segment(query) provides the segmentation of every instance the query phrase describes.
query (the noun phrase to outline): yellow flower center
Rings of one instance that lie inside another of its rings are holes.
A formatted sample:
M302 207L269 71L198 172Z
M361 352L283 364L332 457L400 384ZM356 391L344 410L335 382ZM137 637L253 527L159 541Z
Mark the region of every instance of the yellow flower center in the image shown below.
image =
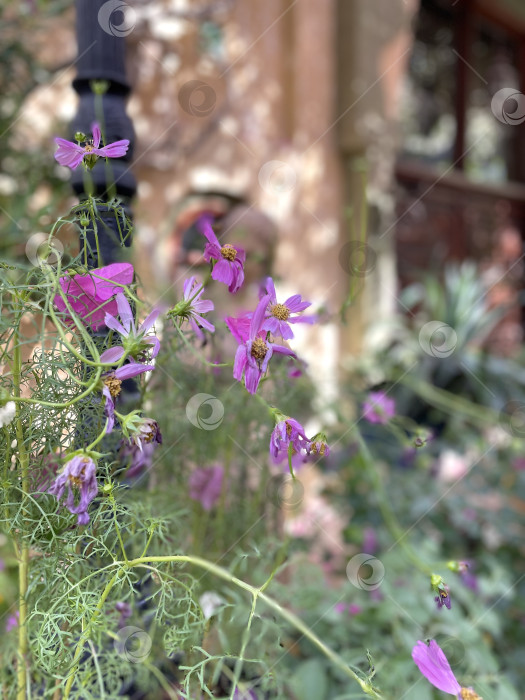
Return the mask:
M252 343L251 351L251 355L258 361L262 361L265 357L267 353L268 348L264 340L260 338L256 338Z
M121 390L121 380L117 378L113 375L109 375L108 377L104 378L104 382L109 389L111 397L114 398L118 396Z
M460 693L462 700L482 700L482 698L470 688L461 688Z
M325 455L326 445L325 443L313 443L311 446L311 452L318 454L321 456Z
M93 151L94 149L94 145L90 144L86 144L84 147L85 152L87 152L88 153Z
M79 476L77 477L71 475L70 474L68 478L72 485L78 488L80 488L83 482L81 477L84 477L85 473L85 467L83 467L81 471ZM84 459L84 463L88 464L88 460Z
M221 253L222 257L231 262L235 261L237 254L237 252L233 246L229 244L225 244L225 245L221 247Z
M285 305L281 304L275 304L270 307L271 314L276 318L281 321L285 321L289 318L290 314L290 310Z

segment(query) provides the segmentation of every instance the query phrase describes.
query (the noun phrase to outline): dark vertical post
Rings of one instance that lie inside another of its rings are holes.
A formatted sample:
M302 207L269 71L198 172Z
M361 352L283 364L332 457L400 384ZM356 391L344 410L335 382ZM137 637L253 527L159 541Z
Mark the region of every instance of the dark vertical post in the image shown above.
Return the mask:
M125 25L125 18L120 10L112 8L119 4L100 0L76 0L76 34L78 45L77 76L72 84L79 96L78 112L72 123L72 133L79 131L90 135L92 122L96 121L100 123L106 144L125 138L131 142L125 157L106 162L100 159L91 172L93 195L106 200L116 195L121 200L125 213L130 216L129 203L136 190L136 183L130 169L133 154L134 136L132 124L125 110L126 99L130 91L125 69L125 35L130 32L121 30ZM104 207L98 209L103 225L98 227L98 248L101 260L97 255L93 229L87 232L88 266L94 268L120 260L122 244L116 217L111 209ZM81 200L87 196L85 173L81 167L73 173L72 185ZM93 90L93 81L105 81L108 87L104 94L96 95ZM132 240L129 236L123 245L129 246Z
M93 220L88 226L82 244L87 252L87 267L91 269L122 261L123 248L131 246L131 200L136 191L136 182L130 168L133 155L134 135L132 123L126 112L126 101L130 91L125 68L125 37L134 28L126 25L125 11L131 9L125 4L109 0L76 0L77 75L72 85L79 95L78 111L71 125L72 133L79 132L91 135L93 122L99 122L104 139L104 145L122 139L131 141L125 157L110 160L100 159L88 175L81 167L73 172L72 186L81 201L91 195L106 202L115 197L119 198L121 209L105 204L97 204L96 232ZM139 398L135 380L129 379L123 382L122 392L118 399L119 403L130 403ZM94 83L104 81L107 86L103 94L95 94ZM125 231L122 220L122 212L130 222ZM103 336L106 330L100 329L94 335Z

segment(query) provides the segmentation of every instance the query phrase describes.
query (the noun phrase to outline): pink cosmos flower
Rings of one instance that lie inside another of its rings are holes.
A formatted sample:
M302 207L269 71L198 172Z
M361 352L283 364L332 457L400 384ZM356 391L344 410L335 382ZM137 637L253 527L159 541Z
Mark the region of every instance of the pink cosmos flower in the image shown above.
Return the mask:
M118 158L124 156L128 149L129 145L129 140L125 139L107 145L100 148L101 134L99 123L93 123L91 127L92 133L92 139L88 139L83 146L61 138L55 138L55 143L59 146L55 154L55 158L60 165L66 166L74 170L84 161L86 166L92 168L96 161L99 157Z
M214 303L210 300L204 300L200 298L204 292L204 286L193 276L185 280L183 287L183 301L179 302L174 308L171 313L175 316L179 316L188 320L194 332L200 339L204 339L204 335L201 329L201 327L213 333L215 329L214 325L202 316L202 314L214 310Z
M86 454L81 454L73 457L66 463L63 470L48 490L50 494L55 495L59 502L62 497L67 486L68 491L65 505L71 513L78 516L77 521L79 525L87 524L90 519L87 510L89 503L94 499L98 492L98 487L96 479L96 463ZM79 490L79 501L75 506L75 490Z
M123 345L112 347L103 352L100 358L102 362L117 363L126 352L137 360L143 352L146 346L153 345L151 358L156 358L160 348L160 342L155 335L145 336L146 332L152 327L160 312L160 309L154 309L137 329L135 325L134 315L126 296L122 293L117 293L116 298L118 313L121 322L113 315L106 312L104 322L107 327L118 332L123 337Z
M200 502L204 510L209 511L213 507L220 497L222 490L224 472L222 466L216 466L207 468L198 468L193 471L189 478L189 494L190 498Z
M311 306L311 302L303 301L301 295L297 294L290 297L283 303L278 303L277 300L275 286L272 278L268 276L262 288L262 295L268 294L270 298L270 302L266 312L267 316L262 324L261 328L270 332L274 335L280 336L284 339L290 339L295 336L289 324L300 323L308 323L313 324L316 320L316 316L298 316L299 313Z
M74 312L83 319L96 331L103 325L106 313L115 315L118 311L117 303L114 298L117 293L121 291L123 285L128 285L133 281L134 271L133 266L128 263L114 263L107 266L91 270L88 274L84 275L65 276L60 279L60 286ZM59 294L54 299L54 303L58 310L67 314L66 304Z
M363 417L371 423L382 424L386 424L395 414L395 403L394 399L388 397L384 391L380 391L376 392L371 392L363 405Z
M229 244L221 245L214 232L211 226L210 220L203 216L198 223L199 228L208 241L205 247L204 254L205 261L215 260L216 262L213 268L211 278L227 285L230 292L235 293L240 289L244 281L244 266L246 257L244 249Z
M273 343L261 337L261 327L270 298L267 294L259 303L251 319L250 324L249 336L237 349L235 357L233 377L241 382L244 373L245 386L249 393L255 394L262 376L266 372L271 358L275 352L295 357L295 353L288 348Z
M452 695L461 700L483 700L470 688L462 688L458 682L453 672L445 655L439 646L434 640L430 640L429 645L419 640L412 650L412 657L421 672L433 686L444 692Z
M156 366L150 365L146 365L134 362L129 362L121 367L103 376L102 379L103 385L102 392L105 398L105 405L104 412L108 421L106 429L106 433L110 433L113 429L115 420L114 415L114 399L120 394L122 381L137 376L142 373L154 370Z

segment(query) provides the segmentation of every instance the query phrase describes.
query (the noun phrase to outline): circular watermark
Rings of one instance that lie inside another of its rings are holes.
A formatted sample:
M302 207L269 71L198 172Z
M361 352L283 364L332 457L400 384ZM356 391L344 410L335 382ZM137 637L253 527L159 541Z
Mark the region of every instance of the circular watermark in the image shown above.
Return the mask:
M461 641L458 638L446 636L436 635L436 641L445 654L446 657L452 667L459 665L464 660L466 653L465 647Z
M361 278L365 277L373 271L376 265L377 255L373 248L363 242L354 240L344 244L339 253L339 263L344 272L352 276Z
M180 105L185 112L192 116L201 117L205 117L211 114L215 107L217 100L216 92L210 85L200 80L191 80L183 85L179 91L178 96L178 100Z
M118 655L125 659L131 663L140 663L146 659L150 652L152 645L152 641L150 636L145 631L140 628L132 626L127 626L120 629L114 642L114 647Z
M103 31L112 36L121 38L129 35L135 27L137 18L135 9L120 0L109 0L100 7L98 14L98 22Z
M370 554L364 553L359 553L350 559L346 568L346 574L351 584L360 589L370 591L378 589L385 578L385 568L381 561Z
M268 483L266 491L269 499L277 508L285 510L295 510L300 506L304 498L304 488L303 483L289 475L278 475L271 478Z
M209 431L214 430L220 426L223 420L224 414L224 407L221 401L214 396L206 393L200 393L191 397L186 406L186 415L191 424L200 429ZM204 407L209 407L209 415L201 415L200 411Z
M423 326L419 334L419 343L424 352L429 355L438 358L446 358L453 354L457 344L457 335L454 329L447 324L440 321L430 321Z
M270 194L279 194L291 191L295 186L297 182L297 176L295 171L288 163L277 160L272 160L263 164L259 171L258 180L261 187L264 191Z
M525 121L525 95L515 88L502 88L493 95L491 102L491 109L494 115L500 122L510 125L519 125Z
M64 250L63 244L58 239L50 237L49 235L42 232L31 235L26 244L25 249L26 256L33 266L39 267L44 264L51 265L56 265L62 257Z
M513 400L506 404L500 413L500 421L502 426L508 433L514 437L522 438L525 437L525 403Z

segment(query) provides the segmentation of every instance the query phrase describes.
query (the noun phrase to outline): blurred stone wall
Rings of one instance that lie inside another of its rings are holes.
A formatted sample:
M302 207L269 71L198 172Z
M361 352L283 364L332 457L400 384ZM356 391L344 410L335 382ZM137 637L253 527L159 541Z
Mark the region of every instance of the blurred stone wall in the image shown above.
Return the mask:
M323 389L324 399L336 398L338 385L337 372L344 354L359 352L368 319L391 313L395 305L396 280L392 233L381 238L393 221L392 170L397 141L397 106L400 83L410 50L410 24L418 0L268 0L234 1L139 0L129 3L131 11L124 26L128 44L129 74L133 89L128 108L137 133L134 169L137 179L135 259L139 273L152 299L173 303L189 266L178 263L183 230L204 205L216 206L225 195L238 203L228 214L225 241L240 239L255 256L274 244L274 272L281 295L300 293L322 312L323 326L297 329L297 345ZM61 40L42 45L43 60L65 66L63 71L32 94L20 126L22 136L37 128L41 142L64 130L60 123L70 118L75 111L75 95L70 86L74 73L73 12L42 29ZM342 331L337 312L351 291L353 299ZM244 307L256 300L256 279L239 300ZM366 261L354 256L356 242L366 246ZM44 125L35 114L45 111Z

